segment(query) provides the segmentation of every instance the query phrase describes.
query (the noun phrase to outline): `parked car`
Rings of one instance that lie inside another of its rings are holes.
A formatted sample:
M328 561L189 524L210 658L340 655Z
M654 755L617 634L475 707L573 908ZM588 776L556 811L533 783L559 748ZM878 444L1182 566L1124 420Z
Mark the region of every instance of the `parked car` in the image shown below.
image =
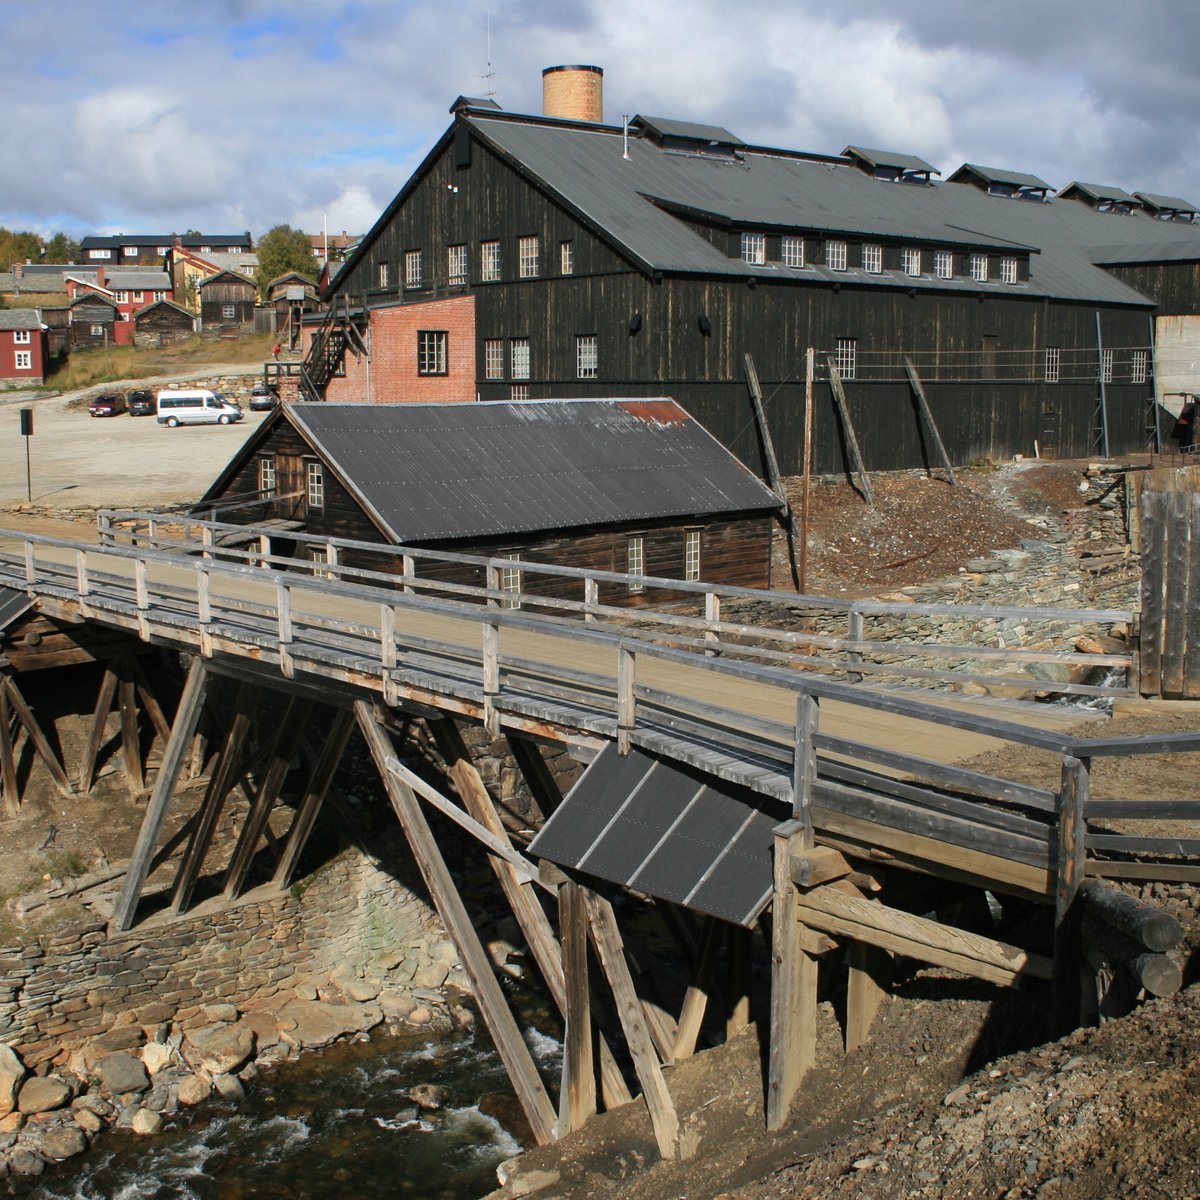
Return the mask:
M89 413L94 417L115 416L125 412L127 408L126 399L123 393L111 393L100 395L93 398L89 405Z
M129 415L133 416L150 415L155 415L156 407L154 394L149 390L137 389L129 392L126 397Z
M279 399L277 391L269 385L260 382L253 386L250 393L249 407L251 411L261 411L274 409Z
M223 396L206 389L166 389L157 394L157 422L173 428L183 424L201 424L216 423L225 425L243 420L244 415L240 407Z

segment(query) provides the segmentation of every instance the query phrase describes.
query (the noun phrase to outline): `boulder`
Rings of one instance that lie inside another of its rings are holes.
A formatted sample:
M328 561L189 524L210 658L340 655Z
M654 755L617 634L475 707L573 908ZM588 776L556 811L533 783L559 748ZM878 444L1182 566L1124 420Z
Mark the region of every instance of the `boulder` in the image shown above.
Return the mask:
M204 1006L202 1010L205 1019L212 1023L222 1023L231 1024L236 1022L239 1016L237 1008L233 1005L228 1003L219 1003Z
M407 1015L406 1019L410 1024L418 1026L424 1026L429 1024L433 1019L433 1011L427 1006L422 1005L411 1010Z
M256 1052L260 1054L266 1049L277 1044L280 1038L279 1028L276 1017L271 1013L259 1010L246 1013L242 1018L242 1023L254 1031L256 1045Z
M380 985L376 982L368 980L352 979L341 981L342 990L348 999L357 1003L364 1003L376 999L380 993Z
M149 1088L150 1082L145 1066L140 1059L129 1053L120 1052L103 1058L95 1064L94 1073L106 1090L115 1095L123 1095L143 1092Z
M145 1136L157 1134L161 1130L163 1123L163 1118L161 1114L145 1107L139 1108L134 1116L130 1127L135 1134Z
M256 1043L253 1029L243 1021L235 1024L216 1024L189 1031L185 1045L185 1057L192 1063L213 1075L234 1072L244 1065L253 1055Z
M412 981L415 986L429 988L440 988L445 981L449 973L449 967L443 963L432 963L416 972Z
M449 1103L451 1096L450 1090L445 1086L433 1084L418 1084L408 1089L407 1096L422 1109L439 1110L445 1107Z
M25 1148L18 1148L10 1153L8 1157L9 1166L13 1174L27 1177L40 1175L44 1170L45 1164L41 1156Z
M76 1108L74 1112L74 1121L85 1133L95 1135L105 1128L106 1123L101 1116L86 1108Z
M7 1045L0 1043L0 1119L15 1110L20 1085L26 1074L26 1068L16 1053Z
M20 1111L27 1115L49 1112L60 1108L69 1103L72 1097L72 1089L64 1080L54 1074L43 1077L35 1076L26 1079L22 1085L18 1097L18 1106Z
M170 1046L157 1042L151 1042L141 1049L141 1059L150 1075L155 1075L172 1063L175 1057L174 1051Z
M407 990L387 989L378 996L378 1002L385 1015L391 1018L405 1018L418 1005L416 1000Z
M380 1007L353 1004L339 1005L315 1001L303 1001L297 1000L286 1006L279 1015L279 1023L289 1041L304 1048L319 1048L349 1034L363 1032L377 1024L384 1018Z
M41 1132L36 1139L36 1150L43 1158L54 1161L61 1161L82 1153L88 1148L88 1140L83 1130L73 1123L56 1126Z
M237 1076L226 1074L216 1076L213 1081L213 1085L218 1095L223 1099L235 1101L239 1101L244 1098L245 1090L241 1082Z
M207 1100L212 1093L212 1079L206 1072L201 1071L180 1081L178 1088L177 1098L180 1105L186 1107L193 1107Z

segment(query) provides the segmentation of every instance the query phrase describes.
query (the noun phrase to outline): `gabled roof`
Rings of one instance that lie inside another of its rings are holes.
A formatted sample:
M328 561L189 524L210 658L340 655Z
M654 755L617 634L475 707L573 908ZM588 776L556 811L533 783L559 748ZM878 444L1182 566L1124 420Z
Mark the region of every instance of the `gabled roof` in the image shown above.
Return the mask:
M152 312L165 308L181 314L191 322L195 320L194 314L185 308L171 300L161 299L137 311L134 315L135 324Z
M955 183L976 180L986 185L996 184L1047 192L1053 191L1052 186L1040 178L1031 174L970 163L965 163L947 178L947 182Z
M109 295L96 291L89 290L81 293L67 305L68 309L87 304L102 304L112 310L114 314L119 310L116 303Z
M110 290L119 291L171 290L172 284L169 274L162 271L150 271L130 272L120 271L106 274L105 285Z
M1068 185L1058 193L1059 199L1075 199L1081 197L1090 202L1109 202L1127 204L1136 208L1140 204L1135 196L1117 187L1075 181Z
M671 140L676 139L690 142L737 147L745 145L743 141L724 127L648 116L638 114L631 120L631 126L643 129L662 140Z
M1137 199L1150 209L1161 212L1195 215L1199 212L1195 204L1181 198L1159 195L1140 191L1133 194Z
M201 289L223 280L231 280L236 283L254 289L256 285L253 278L233 269L222 269L198 282L197 287Z
M650 520L779 510L778 498L673 400L660 398L468 403L363 404L296 403L277 410L208 492L215 495L243 461L258 450L277 421L288 421L371 516L382 533L398 544L494 537L588 526L610 526Z
M843 155L866 165L872 169L889 168L904 172L911 172L929 174L941 174L936 168L917 156L892 151L853 146L848 146L842 151Z
M43 328L42 322L36 309L0 309L0 330L12 331L19 330L35 330Z

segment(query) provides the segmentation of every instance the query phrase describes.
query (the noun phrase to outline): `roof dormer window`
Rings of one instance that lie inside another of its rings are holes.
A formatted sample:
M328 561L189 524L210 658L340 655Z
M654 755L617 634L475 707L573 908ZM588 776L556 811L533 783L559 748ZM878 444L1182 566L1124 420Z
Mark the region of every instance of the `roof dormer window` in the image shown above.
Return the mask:
M867 243L862 246L862 267L868 274L880 274L882 270L883 257L881 244Z
M825 253L825 263L830 270L843 271L847 270L847 243L843 240L830 240L826 242Z
M741 237L741 257L744 262L754 265L766 265L766 239L764 233L754 233L742 232Z

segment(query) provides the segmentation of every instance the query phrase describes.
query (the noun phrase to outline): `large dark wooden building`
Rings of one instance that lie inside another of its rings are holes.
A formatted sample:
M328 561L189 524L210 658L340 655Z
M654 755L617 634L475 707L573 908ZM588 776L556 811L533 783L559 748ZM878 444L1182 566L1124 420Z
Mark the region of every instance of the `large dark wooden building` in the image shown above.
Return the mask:
M779 507L777 497L672 400L547 401L527 403L373 405L327 403L282 405L248 441L196 507L218 509L223 519L254 524L275 522L281 534L272 540L273 552L306 558L305 533L513 560L501 579L504 591L582 597L582 583L523 573L521 560L593 570L760 587L769 583L771 532ZM481 586L484 573L474 566L418 561L418 574ZM598 594L604 603L637 604L657 598L653 588L635 583L605 583ZM399 558L343 550L341 564L379 571L399 571Z
M625 128L571 117L508 115L490 101L459 99L451 124L330 285L343 325L356 324L330 355L327 325L315 380L326 398L360 400L481 399L670 394L746 463L762 463L745 377L745 354L754 356L783 471L801 467L805 349L817 350L816 469L840 470L844 432L833 407L829 376L841 376L868 468L921 466L928 455L908 367L910 362L955 462L1038 452L1061 457L1144 449L1153 412L1155 317L1199 310L1200 228L1187 202L1078 184L1058 193L1034 176L968 164L940 183L933 166L914 156L851 146L837 156L750 146L724 128L638 115ZM408 384L389 388L397 355L410 365Z

